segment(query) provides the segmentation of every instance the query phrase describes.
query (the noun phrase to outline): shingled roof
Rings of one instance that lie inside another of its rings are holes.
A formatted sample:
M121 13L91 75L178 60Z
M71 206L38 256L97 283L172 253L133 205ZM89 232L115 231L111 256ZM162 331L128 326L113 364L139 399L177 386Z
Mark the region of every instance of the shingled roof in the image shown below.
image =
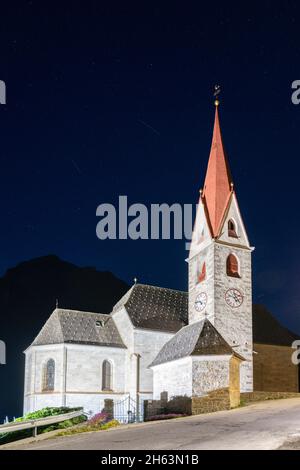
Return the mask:
M122 341L113 319L109 315L96 313L62 309L55 309L32 344L34 346L39 345L68 343L72 343L107 346L124 348L126 347Z
M154 366L193 355L230 355L235 354L233 350L207 318L184 327L173 337L166 343L150 366L150 367Z
M130 317L134 327L176 333L188 324L188 296L187 292L140 284L136 284L126 293L114 307L113 312L125 307ZM67 343L92 344L106 346L112 346L125 348L112 316L104 314L63 309L56 309L52 314L32 344L35 345ZM295 339L299 340L300 336L283 327L263 306L253 305L253 339L254 343L282 345L290 346ZM96 320L101 322L102 326L96 326Z
M140 328L171 332L176 332L188 323L188 296L186 292L146 285L140 284L135 284L115 306L113 312L125 307L128 314L134 326Z
M136 284L126 293L114 307L113 312L125 307L135 327L163 331L176 332L188 324L188 292L180 291L147 285ZM300 336L290 331L278 322L278 320L262 306L253 304L253 341L257 343L269 344L286 345L290 346L295 338L299 340Z

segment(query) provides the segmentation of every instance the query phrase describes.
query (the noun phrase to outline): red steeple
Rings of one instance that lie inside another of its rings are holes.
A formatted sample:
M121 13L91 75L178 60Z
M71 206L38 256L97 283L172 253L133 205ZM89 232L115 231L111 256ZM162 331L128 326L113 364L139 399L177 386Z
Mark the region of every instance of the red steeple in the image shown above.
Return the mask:
M202 199L205 205L213 237L215 237L219 234L220 226L225 211L227 207L230 196L233 190L233 185L230 171L223 144L220 126L218 108L219 102L217 99L215 102L216 107L213 134L211 147L207 170L202 195Z

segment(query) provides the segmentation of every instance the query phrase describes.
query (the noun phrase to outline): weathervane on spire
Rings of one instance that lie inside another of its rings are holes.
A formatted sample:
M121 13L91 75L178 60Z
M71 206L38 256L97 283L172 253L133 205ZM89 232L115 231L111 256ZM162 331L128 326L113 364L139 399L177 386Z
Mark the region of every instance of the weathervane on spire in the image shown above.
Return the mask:
M215 85L214 88L215 106L218 106L219 105L219 101L218 97L221 91L221 89L220 85Z

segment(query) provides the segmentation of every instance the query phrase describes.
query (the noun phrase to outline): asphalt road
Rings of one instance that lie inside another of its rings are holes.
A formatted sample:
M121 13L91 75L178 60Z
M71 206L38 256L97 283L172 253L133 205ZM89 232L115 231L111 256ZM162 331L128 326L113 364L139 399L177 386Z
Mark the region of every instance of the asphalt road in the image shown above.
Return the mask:
M161 422L132 425L116 428L112 430L81 434L72 436L55 438L20 446L16 449L83 450L87 449L100 450L114 450L143 449L150 450L221 449L277 449L283 446L288 446L292 443L300 440L300 398L268 401L237 409Z

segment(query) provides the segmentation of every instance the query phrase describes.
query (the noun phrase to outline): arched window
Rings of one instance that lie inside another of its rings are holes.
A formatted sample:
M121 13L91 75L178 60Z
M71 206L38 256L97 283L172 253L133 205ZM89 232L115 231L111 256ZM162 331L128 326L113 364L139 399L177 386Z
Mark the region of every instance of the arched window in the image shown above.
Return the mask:
M102 389L103 391L108 390L112 390L112 367L111 363L107 360L104 360L102 366Z
M44 374L43 381L43 391L54 391L55 381L55 362L53 359L49 359L45 365L44 367L43 376Z
M197 278L197 282L200 283L204 281L206 277L206 263L204 262L202 266L202 268L200 272L198 272Z
M240 277L239 268L239 264L238 260L236 256L232 254L231 254L227 257L226 266L227 275L233 277Z
M236 225L235 223L231 218L228 222L228 236L231 237L238 238L236 230Z

